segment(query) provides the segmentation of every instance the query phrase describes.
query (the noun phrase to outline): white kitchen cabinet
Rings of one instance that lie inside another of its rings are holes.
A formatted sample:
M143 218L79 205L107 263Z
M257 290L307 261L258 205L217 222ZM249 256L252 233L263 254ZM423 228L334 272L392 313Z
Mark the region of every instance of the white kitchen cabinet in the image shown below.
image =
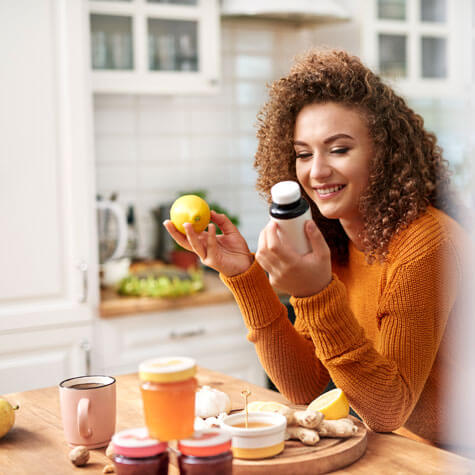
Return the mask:
M366 7L362 13L363 55L369 66L393 83L398 90L403 91L406 96L423 97L436 97L456 95L468 90L470 82L469 73L475 60L471 54L469 35L471 31L471 11L473 7L473 0L371 0L365 3Z
M90 344L92 340L92 326L85 324L80 324L73 327L68 326L52 329L33 329L16 334L0 334L0 394L57 385L61 381L72 376L87 373L88 367Z
M257 358L253 344L246 339L247 332L238 307L234 302L220 304L122 317L103 319L98 322L97 335L100 345L95 344L95 360L100 365L98 370L106 374L123 374L137 371L140 362L149 358L174 355L191 357L196 359L198 365L249 381L259 385L265 385L265 374Z
M92 100L88 83L87 12L82 0L17 0L0 3L1 108L0 119L1 140L0 145L0 214L2 218L0 257L2 268L0 291L0 392L55 383L61 378L84 371L85 359L77 350L78 338L90 338L93 310L97 305L97 275L94 221L94 171L92 137Z
M215 92L219 84L219 9L218 0L87 0L90 13L92 82L94 92L103 93L182 94Z

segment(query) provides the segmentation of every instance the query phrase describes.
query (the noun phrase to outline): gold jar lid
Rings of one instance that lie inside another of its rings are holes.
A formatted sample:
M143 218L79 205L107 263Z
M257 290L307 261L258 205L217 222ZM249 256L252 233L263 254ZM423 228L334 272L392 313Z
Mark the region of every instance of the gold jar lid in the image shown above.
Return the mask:
M194 359L187 357L163 357L143 361L139 366L139 376L142 381L159 382L176 382L185 380L193 377L196 373L196 363Z

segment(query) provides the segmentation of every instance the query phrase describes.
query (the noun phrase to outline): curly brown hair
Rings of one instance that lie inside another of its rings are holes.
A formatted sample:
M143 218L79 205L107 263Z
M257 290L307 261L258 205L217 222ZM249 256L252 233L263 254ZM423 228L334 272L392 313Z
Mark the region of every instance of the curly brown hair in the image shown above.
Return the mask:
M435 135L425 130L422 117L409 108L404 99L399 96L374 73L363 64L360 59L340 50L312 50L295 62L288 75L277 80L270 86L269 99L258 114L258 145L254 165L258 173L257 189L269 202L271 185L283 180L297 180L293 137L296 118L300 110L308 104L332 102L353 108L359 112L366 121L375 152L370 165L368 186L360 200L359 207L365 222L362 236L365 253L369 262L386 259L391 238L417 218L431 205L453 216L452 195L449 185L448 163L442 158L442 150L436 143ZM332 256L341 262L346 262L348 255L348 238L339 221L323 217L316 206L302 188L303 194L311 205L313 218L321 230L332 252Z

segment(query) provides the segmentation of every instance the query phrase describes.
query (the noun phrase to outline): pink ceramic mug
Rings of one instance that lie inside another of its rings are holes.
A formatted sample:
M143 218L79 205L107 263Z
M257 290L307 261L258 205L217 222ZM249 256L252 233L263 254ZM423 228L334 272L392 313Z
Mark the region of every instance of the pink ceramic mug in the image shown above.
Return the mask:
M81 376L62 381L59 385L61 412L66 441L72 446L83 445L91 449L107 446L115 431L116 411L116 379L109 376Z

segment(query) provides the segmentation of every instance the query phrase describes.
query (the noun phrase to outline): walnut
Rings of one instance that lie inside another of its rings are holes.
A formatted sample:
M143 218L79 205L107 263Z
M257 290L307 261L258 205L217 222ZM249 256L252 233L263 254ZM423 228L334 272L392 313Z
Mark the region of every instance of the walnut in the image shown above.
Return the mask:
M70 461L76 466L81 467L79 466L84 466L88 462L90 454L89 455L89 450L84 446L77 446L71 450L69 454Z
M115 469L114 465L110 464L109 464L105 466L104 465L103 472L105 474L110 473L114 473L115 471Z

